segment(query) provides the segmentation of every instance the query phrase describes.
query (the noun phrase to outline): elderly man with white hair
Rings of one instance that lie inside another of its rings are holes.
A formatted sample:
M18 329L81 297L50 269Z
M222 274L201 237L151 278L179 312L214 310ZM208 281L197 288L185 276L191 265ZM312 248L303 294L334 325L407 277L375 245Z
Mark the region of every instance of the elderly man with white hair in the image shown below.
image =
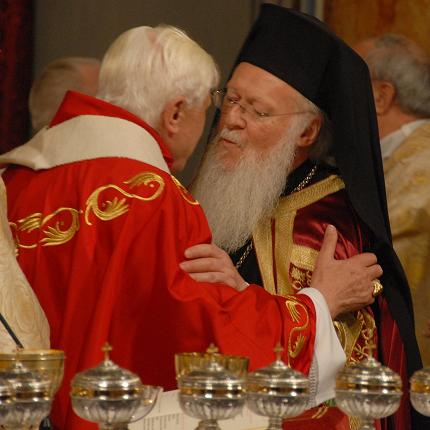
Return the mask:
M0 161L11 164L4 175L9 194L9 218L13 226L21 265L42 304L51 325L52 346L65 350L67 358L65 377L52 416L53 425L63 430L95 428L73 414L69 402L69 383L75 373L98 363L102 359L101 347L108 340L113 346L112 358L120 365L138 373L145 383L161 385L166 389L175 388L174 353L186 351L204 351L212 341L225 353L248 355L253 369L270 363L274 357L273 349L280 340L285 348L284 357L298 369L308 371L312 364L314 370L313 393L326 400L332 396L334 374L342 366L344 356L319 363L319 357L332 354L331 345L338 348L330 314L373 302L371 280L382 273L374 255L365 255L347 262L336 261L333 256L337 234L329 227L325 247L321 252L321 271L316 270L312 289L288 299L271 295L258 285L248 285L236 271L220 278L225 284L196 283L180 266L187 248L200 243L210 244L211 234L200 205L171 174L182 169L202 133L211 90L218 85L218 71L213 59L183 32L173 27L137 27L121 35L109 48L102 62L97 98L74 92L68 93L51 123L26 144L2 156ZM300 359L289 359L288 352L293 347ZM307 351L303 360L300 351Z
M393 237L393 244L405 270L411 289L415 313L416 333L424 364L430 365L430 332L428 323L430 302L430 272L428 262L430 258L430 58L421 47L411 40L399 34L385 34L378 37L361 41L354 48L362 56L368 65L371 76L383 159L388 208Z

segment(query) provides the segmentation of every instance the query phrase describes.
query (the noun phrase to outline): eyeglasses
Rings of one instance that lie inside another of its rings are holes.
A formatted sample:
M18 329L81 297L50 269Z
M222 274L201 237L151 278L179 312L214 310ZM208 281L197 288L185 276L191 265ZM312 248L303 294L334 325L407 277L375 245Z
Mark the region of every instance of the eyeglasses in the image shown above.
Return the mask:
M211 91L211 98L214 106L221 110L222 112L226 112L230 110L235 106L239 107L241 113L244 117L246 115L250 120L258 121L274 117L278 117L282 116L309 113L312 111L299 111L286 113L272 114L264 112L258 111L254 106L240 103L237 97L232 95L228 94L227 89L223 88L224 89L216 89Z

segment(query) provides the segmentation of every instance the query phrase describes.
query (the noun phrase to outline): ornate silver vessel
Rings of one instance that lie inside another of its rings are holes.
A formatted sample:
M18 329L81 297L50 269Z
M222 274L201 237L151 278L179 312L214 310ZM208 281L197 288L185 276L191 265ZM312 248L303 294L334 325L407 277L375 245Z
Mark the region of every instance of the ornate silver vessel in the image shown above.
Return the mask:
M217 349L211 345L208 350L205 359L200 360L201 356L196 355L194 365L188 364L194 370L184 371L184 367L181 368L182 372L177 375L180 406L185 413L200 420L196 430L219 430L218 421L232 418L240 412L244 405L245 400L244 379L234 375L226 370L219 362L222 361L222 355L217 353ZM245 362L242 357L237 357L238 361L243 364ZM176 369L178 374L178 364ZM178 363L179 358L176 359Z
M158 395L162 391L162 387L143 385L137 375L118 366L109 359L109 352L112 348L107 344L103 348L105 355L104 361L95 367L75 375L71 384L71 396L73 409L77 415L86 420L98 423L101 429L106 429L124 430L128 428L128 424L141 418L148 414L155 405Z
M61 384L64 373L64 352L60 350L50 349L45 350L41 349L36 350L28 349L21 349L14 353L0 353L0 371L10 368L12 364L18 360L29 370L37 371L41 375L46 376L52 380L52 390L51 395L54 396Z
M414 373L410 379L410 399L413 406L418 412L426 416L430 416L430 368L426 366L426 368L419 370Z
M275 362L265 368L260 369L248 375L246 386L247 396L246 403L248 408L255 413L269 418L269 423L268 430L282 430L282 421L287 418L294 417L305 411L309 401L309 383L307 378L302 374L288 367L281 359L282 348L278 345L275 350L277 356Z
M402 382L400 376L387 367L384 366L372 357L368 357L363 361L344 368L338 375L336 381L336 404L343 412L350 416L359 418L361 425L360 430L369 430L374 429L374 420L386 417L395 413L400 404L402 393Z
M7 379L0 375L0 426L2 426L9 421L12 410L14 400L15 396L15 392L11 383Z
M51 408L52 400L52 380L48 377L34 370L28 370L21 362L16 361L10 368L2 371L0 375L3 381L8 381L12 388L13 395L11 399L9 390L4 386L6 400L2 406L4 413L1 424L6 429L14 430L33 429L38 429L42 420L48 416ZM6 413L6 409L10 410Z

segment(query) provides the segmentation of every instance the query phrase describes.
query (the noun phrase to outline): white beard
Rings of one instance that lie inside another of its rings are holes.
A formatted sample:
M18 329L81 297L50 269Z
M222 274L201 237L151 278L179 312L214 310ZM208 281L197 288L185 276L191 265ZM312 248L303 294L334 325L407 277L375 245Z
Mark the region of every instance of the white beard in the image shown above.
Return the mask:
M268 153L252 149L252 146L240 139L240 132L235 131L223 130L213 139L205 156L197 177L190 190L203 207L212 231L214 243L230 253L242 247L251 236L258 223L262 220L272 215L286 184L287 178L291 171L295 157L297 140L307 125L303 118L298 117L289 127L282 139ZM226 149L217 143L221 135L234 142L244 149L240 160L233 166L228 167L222 157L227 158Z

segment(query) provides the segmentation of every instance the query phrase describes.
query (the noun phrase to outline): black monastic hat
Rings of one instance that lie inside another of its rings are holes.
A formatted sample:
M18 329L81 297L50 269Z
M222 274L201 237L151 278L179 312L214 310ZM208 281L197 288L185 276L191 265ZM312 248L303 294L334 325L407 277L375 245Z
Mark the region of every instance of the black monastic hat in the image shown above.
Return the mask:
M365 223L386 241L391 240L388 218L379 141L371 84L366 64L354 51L328 29L326 25L315 18L297 11L269 4L263 4L260 14L245 42L236 62L248 62L269 72L287 83L324 111L332 122L334 134L333 154L355 208ZM355 192L358 186L361 192Z
M408 375L422 366L414 333L412 303L409 289L403 270L391 244L391 235L388 216L381 153L371 83L366 64L351 48L329 30L327 26L315 18L294 10L269 4L263 4L260 13L247 38L237 58L235 66L242 62L250 63L263 69L283 80L324 111L332 122L334 139L330 154L334 157L341 176L345 183L348 195L359 217L374 235L371 251L377 254L378 260L384 270L382 281L386 298L391 312L399 328L408 358ZM422 418L415 415L414 426L418 424Z

